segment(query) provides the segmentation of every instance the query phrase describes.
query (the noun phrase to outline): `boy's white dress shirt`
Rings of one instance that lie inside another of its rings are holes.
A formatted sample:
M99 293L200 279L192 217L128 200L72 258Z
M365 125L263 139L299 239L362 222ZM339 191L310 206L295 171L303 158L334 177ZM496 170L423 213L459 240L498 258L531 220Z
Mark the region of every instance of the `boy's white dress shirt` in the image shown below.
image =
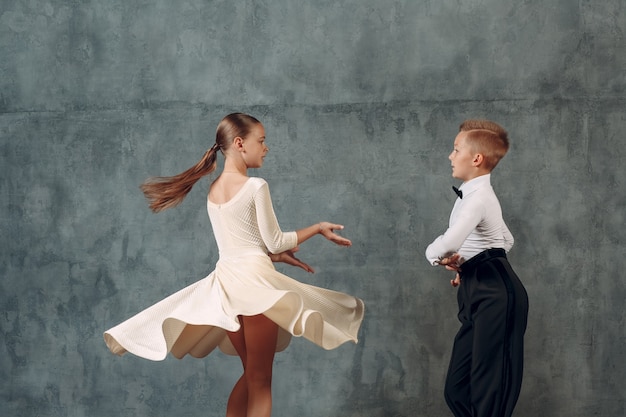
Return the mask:
M490 180L491 175L487 174L473 179L462 184L460 188L463 198L457 198L450 216L449 226L445 233L434 240L426 249L426 257L432 265L437 265L438 260L456 253L461 254L461 263L487 249L502 248L508 252L514 244L514 238L503 220L500 203L491 185Z

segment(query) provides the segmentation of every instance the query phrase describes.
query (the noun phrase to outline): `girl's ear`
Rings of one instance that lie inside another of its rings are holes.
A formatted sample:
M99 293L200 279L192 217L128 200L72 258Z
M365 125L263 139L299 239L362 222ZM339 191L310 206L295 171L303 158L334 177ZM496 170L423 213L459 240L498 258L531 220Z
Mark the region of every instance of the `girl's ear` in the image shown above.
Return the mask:
M233 146L234 146L236 150L241 151L243 150L243 138L239 137L235 137L233 141Z

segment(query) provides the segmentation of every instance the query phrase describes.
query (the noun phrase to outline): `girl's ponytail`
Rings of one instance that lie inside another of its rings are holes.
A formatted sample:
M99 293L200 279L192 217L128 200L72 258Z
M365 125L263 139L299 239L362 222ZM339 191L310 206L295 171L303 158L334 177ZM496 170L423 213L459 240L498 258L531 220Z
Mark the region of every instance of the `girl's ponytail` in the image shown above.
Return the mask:
M236 137L245 138L254 126L261 123L255 117L242 113L231 113L222 119L218 125L216 133L216 140L213 146L207 150L201 160L194 166L182 173L171 177L154 177L147 180L141 185L141 189L150 203L150 207L153 212L159 212L180 204L198 180L214 171L216 167L218 149L225 153Z
M217 152L219 146L216 142L210 149L206 151L202 158L196 165L177 175L169 177L152 177L145 181L140 187L149 202L150 209L154 212L159 212L176 206L182 202L185 197L199 179L213 172L216 168Z

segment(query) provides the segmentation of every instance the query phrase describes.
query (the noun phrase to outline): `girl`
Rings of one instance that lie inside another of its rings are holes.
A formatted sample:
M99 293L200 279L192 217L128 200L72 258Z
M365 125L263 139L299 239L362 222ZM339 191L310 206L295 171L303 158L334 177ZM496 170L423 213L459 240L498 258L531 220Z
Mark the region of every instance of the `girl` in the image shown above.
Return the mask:
M207 201L208 212L219 250L219 259L213 272L205 278L168 297L104 333L106 344L112 352L121 355L127 352L152 360L163 360L170 351L177 359L189 354L200 359L218 347L227 354L239 355L244 372L233 388L227 406L227 417L269 417L271 412L271 383L274 354L286 348L292 335L301 336L326 349L332 349L348 341L357 342L357 336L364 312L363 302L355 297L301 283L276 271L272 262L284 262L314 272L309 266L294 256L299 244L318 234L340 246L351 246L351 241L333 232L343 229L343 225L321 222L293 232L282 232L275 216L267 183L261 178L247 177L248 168L260 168L268 151L263 124L253 117L239 112L227 116L218 124L216 141L195 166L176 176L152 178L141 185L153 211L158 212L178 205L199 179L215 170L218 149L225 157L223 172L211 185Z

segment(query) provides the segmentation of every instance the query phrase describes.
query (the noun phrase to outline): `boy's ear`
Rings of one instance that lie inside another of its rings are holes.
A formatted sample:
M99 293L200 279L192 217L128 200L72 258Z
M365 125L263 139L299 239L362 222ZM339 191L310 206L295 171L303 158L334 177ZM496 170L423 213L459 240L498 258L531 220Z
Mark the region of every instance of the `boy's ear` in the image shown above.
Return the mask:
M482 154L478 153L479 154L475 154L473 161L473 166L480 167L484 161L484 157Z

